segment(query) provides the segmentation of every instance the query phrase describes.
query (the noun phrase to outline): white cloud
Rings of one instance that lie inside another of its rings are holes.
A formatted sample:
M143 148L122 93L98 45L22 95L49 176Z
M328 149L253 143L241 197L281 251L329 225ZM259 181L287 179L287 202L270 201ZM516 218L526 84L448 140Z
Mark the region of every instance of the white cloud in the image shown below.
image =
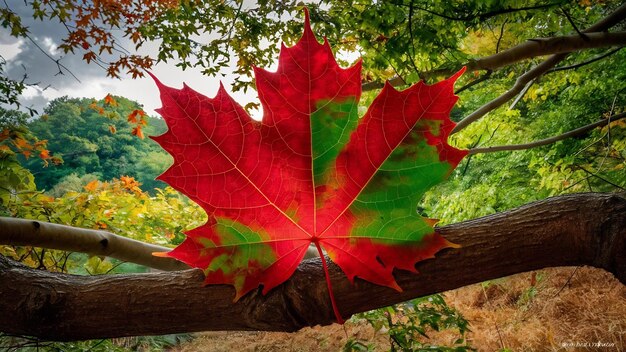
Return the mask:
M1 30L0 32L0 55L7 61L9 61L16 57L22 50L22 45L24 44L24 40L6 41L2 39Z

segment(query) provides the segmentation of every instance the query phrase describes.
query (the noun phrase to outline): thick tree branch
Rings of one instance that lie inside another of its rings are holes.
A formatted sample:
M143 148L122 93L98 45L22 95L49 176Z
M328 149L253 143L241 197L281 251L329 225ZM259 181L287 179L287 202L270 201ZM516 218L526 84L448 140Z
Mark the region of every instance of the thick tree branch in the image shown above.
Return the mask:
M533 39L509 49L496 54L467 63L468 70L496 70L500 68L526 59L553 54L568 53L576 51L613 46L623 46L626 39L626 32L621 32L611 33L601 32L587 33L585 38L577 34L573 35L560 37Z
M607 125L612 122L626 118L626 113L621 113L607 119L603 119L559 135L544 139L528 143L520 144L496 146L473 148L469 150L469 155L484 153L489 153L501 151L505 151L524 150L554 143L558 141L577 136L582 135L598 127Z
M164 258L153 256L152 252L164 252L172 249L151 244L145 243L104 231L79 228L39 221L4 217L0 217L0 244L40 247L75 252L79 252L102 256L107 256L121 260L131 262L166 271L190 269L188 265L171 258Z
M290 280L263 296L258 289L233 304L234 290L229 285L202 286L203 274L198 270L128 275L80 276L57 274L31 269L0 256L0 331L57 340L69 340L212 330L259 330L294 331L306 326L331 323L334 319L319 258L304 261ZM357 279L353 285L349 282L338 267L330 265L331 277L339 308L344 316L404 301L409 299L521 272L554 266L591 265L612 272L622 283L626 282L626 199L608 194L574 194L536 202L508 212L438 228L439 232L451 241L461 244L463 248L443 250L435 259L421 262L416 266L420 273L396 272L396 278L405 291L401 293Z

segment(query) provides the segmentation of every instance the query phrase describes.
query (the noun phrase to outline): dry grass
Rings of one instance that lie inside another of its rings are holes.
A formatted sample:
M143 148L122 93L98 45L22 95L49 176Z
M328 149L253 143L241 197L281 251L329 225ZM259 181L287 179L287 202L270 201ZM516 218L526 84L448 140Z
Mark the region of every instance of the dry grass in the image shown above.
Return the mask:
M626 351L626 287L605 271L587 267L546 269L532 273L526 273L445 292L446 302L460 311L470 321L472 331L466 336L470 344L482 351L496 351L505 348L515 351ZM377 350L384 351L389 349L387 337L383 332L376 332L368 325L362 322L349 322L344 326L335 325L323 327L306 328L296 333L236 332L214 332L198 334L196 339L177 348L178 352L205 351L339 351L350 336L373 344ZM447 332L431 335L431 343L449 344L455 336ZM599 342L605 344L602 348L594 345Z

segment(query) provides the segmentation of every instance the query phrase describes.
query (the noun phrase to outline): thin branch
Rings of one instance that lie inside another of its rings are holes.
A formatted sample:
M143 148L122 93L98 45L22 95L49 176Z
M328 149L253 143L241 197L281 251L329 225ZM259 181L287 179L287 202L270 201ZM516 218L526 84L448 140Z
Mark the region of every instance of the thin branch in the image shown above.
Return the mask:
M500 52L496 54L467 63L468 70L485 69L495 70L519 61L536 57L554 54L565 53L590 49L614 46L623 46L626 42L626 32L617 32L613 33L601 32L588 32L585 39L578 35L574 35L546 38L538 38L527 41L514 47Z
M521 92L526 85L533 80L542 75L557 64L565 59L570 52L566 51L551 56L543 62L538 65L518 78L512 88L497 98L482 106L462 120L455 126L451 133L453 134L458 132L472 123L478 120L484 116L489 112L499 107L511 99L516 95ZM589 44L595 42L597 37L600 33L590 33L589 36L592 40L588 41L583 40L578 36L573 36L580 42ZM624 4L617 12L626 18L626 4ZM626 32L621 32L617 35L626 39ZM595 25L589 28L594 30L599 26ZM509 50L501 53L511 52Z
M500 34L497 41L495 52L496 54L499 53L500 44L503 37L505 25L507 24L508 20L509 19L505 19L502 24L500 30Z
M603 59L616 53L625 47L618 47L603 54L586 61L577 64L566 66L553 68L547 71L546 74L559 71L574 69L576 69L595 62Z
M568 21L573 28L579 36L586 40L590 40L589 39L586 34L580 31L567 11L562 7L560 7L561 12L565 15Z
M82 83L73 72L60 62L61 58L57 59L54 58L49 54L29 35L25 35L25 36L35 47L56 64L59 71L56 75L60 75L59 74L63 75L64 74L63 70L64 70L72 76L77 82Z
M484 116L489 112L499 107L514 97L523 90L524 87L531 81L545 73L545 72L566 58L567 53L553 55L549 58L521 76L517 79L513 87L495 99L482 106L473 112L458 123L451 132L453 135Z
M465 90L470 88L480 83L485 81L491 77L493 71L489 70L479 78L474 80L458 89L453 93L458 94Z
M481 58L469 62L461 66L466 66L468 71L481 70L493 71L520 61L546 55L557 55L568 54L572 52L614 46L622 46L626 45L626 32L617 32L613 33L599 32L591 32L587 34L588 40L584 39L577 35L548 38L539 38L530 40L511 48L490 56ZM422 78L427 78L435 76L449 75L457 71L456 69L451 69L445 68L422 73ZM362 91L368 91L382 87L382 83L378 82L369 82L362 85ZM397 76L390 79L389 83L395 86L402 85L402 80ZM553 64L554 67L560 60Z
M559 135L529 143L522 144L495 146L490 147L474 148L469 150L469 154L472 155L482 153L489 153L503 151L524 150L550 144L569 138L581 135L598 127L604 126L612 122L626 118L626 113L622 113L613 116L608 119L603 119L596 122Z
M481 14L469 14L465 16L461 17L457 17L451 16L441 13L439 13L429 9L415 6L415 8L422 11L426 12L435 16L454 21L470 21L475 19L479 19L479 21L483 21L489 18L504 14L512 13L522 11L534 10L552 7L557 6L563 3L563 1L553 3L516 8L508 8L497 10L492 11Z
M412 25L412 20L414 9L413 4L414 6L414 0L411 0L410 4L409 5L408 28L409 32L412 51L412 57L410 58L410 62L419 78L420 79L422 79L420 71L416 66L415 63L414 58L416 54L414 38L412 30L413 26Z
M537 80L538 79L533 79L525 85L525 86L512 103L509 107L509 110L512 110L517 104L525 95L530 88Z
M594 177L614 187L621 189L622 191L626 190L624 187L617 184L599 175L588 170L580 165L575 165L573 166L577 168L588 174L590 177Z

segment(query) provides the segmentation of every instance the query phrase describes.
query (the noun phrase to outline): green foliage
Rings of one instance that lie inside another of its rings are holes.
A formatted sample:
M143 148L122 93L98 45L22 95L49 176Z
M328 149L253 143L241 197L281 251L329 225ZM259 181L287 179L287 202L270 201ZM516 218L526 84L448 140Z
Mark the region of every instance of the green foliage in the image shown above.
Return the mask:
M25 197L37 193L33 175L25 168L20 163L17 156L21 155L27 158L31 157L35 154L39 154L39 158L33 157L38 163L44 165L48 164L48 160L54 160L48 154L46 148L47 141L40 141L23 125L25 118L21 112L6 110L0 108L0 181L0 216L5 214L5 209L10 202L18 203Z
M62 352L66 351L79 352L115 352L138 351L146 352L151 351L162 351L175 346L191 339L191 335L187 334L181 334L157 336L134 337L115 339L92 340L72 342L53 342L39 341L38 339L26 337L5 335L0 332L0 349L9 352L17 351L22 352Z
M534 201L561 194L590 191L601 192L621 191L626 187L626 125L623 119L578 137L566 139L549 145L518 151L508 151L470 156L460 164L448 183L438 186L424 197L424 212L429 216L441 219L443 224L456 222L507 210ZM620 51L610 57L576 70L568 70L550 73L543 79L534 83L513 109L506 106L499 108L453 137L453 142L462 147L521 144L557 135L626 111L626 97L623 93L623 82L626 78L626 52ZM496 76L491 84L461 93L460 106L455 112L460 116L465 116L513 85L516 76ZM584 61L599 54L589 53L572 58L570 63Z
M142 139L132 135L133 130L138 126L130 122L132 113L141 107L136 103L121 97L115 97L115 104L107 104L107 100L95 101L90 99L64 98L53 100L45 110L45 114L29 123L28 128L40 139L49 140L48 146L53 155L63 160L63 164L47 168L33 160L26 160L24 164L36 177L38 189L53 191L56 196L68 185L81 186L85 184L78 184L76 177L80 179L87 174L102 180L110 180L125 175L134 177L143 184L143 189L152 192L156 188L163 188L165 184L154 179L172 162L169 155L162 151L151 139ZM165 131L165 124L161 119L146 117L147 125L142 131L149 135L158 135ZM85 177L83 181L91 180Z
M464 336L469 330L469 322L457 311L446 304L443 295L437 294L416 299L401 304L354 315L352 320L364 320L377 331L385 330L389 335L391 351L400 351L404 352L415 351L471 351L476 350L466 343ZM428 342L430 332L441 332L443 330L453 330L459 335L447 346L433 345ZM372 344L356 339L349 339L344 347L344 351L368 351L373 350Z
M10 202L5 210L9 216L32 219L85 228L104 229L138 240L163 245L176 245L184 238L182 231L193 226L198 226L206 220L206 215L199 207L169 187L164 189L157 189L155 196L141 190L137 181L130 177L123 176L110 182L102 182L95 180L88 183L81 192L71 191L60 197L55 198L44 194L36 193L27 198L23 196L19 202Z
M80 227L107 230L142 241L168 246L172 246L181 242L184 238L182 231L192 226L197 226L206 220L206 215L200 208L170 188L157 189L155 196L141 190L137 181L129 177L124 177L107 182L100 182L91 175L84 175L87 180L92 179L87 185L79 189L68 190L65 194L55 197L38 192L21 193L9 198L7 202L0 205L1 215L32 219ZM113 259L39 248L0 245L0 254L19 261L34 268L83 275L92 275L137 272L146 272L148 268L130 263L126 263ZM140 350L145 351L157 351L177 344L190 338L190 335L170 335L162 336L61 343L52 343L24 337L4 336L0 333L0 348L8 350L31 351L108 351L115 352ZM29 185L34 191L34 182Z

